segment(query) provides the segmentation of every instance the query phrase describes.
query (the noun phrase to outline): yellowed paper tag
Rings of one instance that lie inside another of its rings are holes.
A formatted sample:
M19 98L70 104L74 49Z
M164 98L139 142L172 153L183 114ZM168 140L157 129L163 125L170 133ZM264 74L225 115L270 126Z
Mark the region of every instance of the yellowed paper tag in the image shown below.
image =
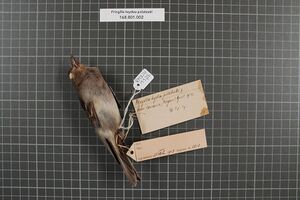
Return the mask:
M200 80L195 81L163 91L133 100L133 105L135 109L142 133L144 134L179 123L199 117L206 115L209 113L207 105L203 88Z
M198 130L171 135L157 138L134 142L128 151L127 155L137 162L171 155L189 151L203 148L207 147L207 143L206 139L205 130L201 129L202 130Z

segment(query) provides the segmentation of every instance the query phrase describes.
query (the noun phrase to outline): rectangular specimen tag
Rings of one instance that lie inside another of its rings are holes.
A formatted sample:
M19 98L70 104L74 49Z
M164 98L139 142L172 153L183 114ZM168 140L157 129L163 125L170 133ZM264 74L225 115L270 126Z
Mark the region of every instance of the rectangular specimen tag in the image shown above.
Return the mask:
M192 82L166 90L153 94L133 100L133 105L135 109L141 130L143 134L147 133L192 119L206 115L209 113L207 103L205 97L204 91L200 80Z
M137 162L147 160L180 153L190 151L207 147L207 143L206 139L205 130L201 129L202 130L198 130L187 132L177 134L151 139L134 142L131 146L127 153L127 155Z
M161 21L161 22L165 21L165 9L163 8L116 8L112 9L100 9L100 22L142 22L146 21L153 22L157 22Z

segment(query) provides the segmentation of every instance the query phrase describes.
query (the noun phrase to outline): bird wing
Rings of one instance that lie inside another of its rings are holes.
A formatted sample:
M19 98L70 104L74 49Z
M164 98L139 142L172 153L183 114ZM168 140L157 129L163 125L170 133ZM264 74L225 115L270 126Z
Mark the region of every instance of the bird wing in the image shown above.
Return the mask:
M87 105L80 97L80 101L81 105L86 112L87 115L91 122L94 126L95 127L99 127L100 129L101 125L101 124L95 109L94 103L92 102L87 103Z
M105 137L105 141L109 150L112 154L117 162L120 164L121 164L120 161L119 156L116 151L116 150L111 142L106 138Z
M121 108L121 106L116 96L116 95L111 87L111 86L108 85L111 92L112 93L115 100L117 104L119 109Z
M95 78L99 80L99 79L103 79L104 80L100 71L97 67L91 67L87 68L88 72L94 76L95 76ZM116 102L119 109L121 108L121 106L117 98L115 93L111 87L111 85L110 87L107 83L107 85L111 92Z

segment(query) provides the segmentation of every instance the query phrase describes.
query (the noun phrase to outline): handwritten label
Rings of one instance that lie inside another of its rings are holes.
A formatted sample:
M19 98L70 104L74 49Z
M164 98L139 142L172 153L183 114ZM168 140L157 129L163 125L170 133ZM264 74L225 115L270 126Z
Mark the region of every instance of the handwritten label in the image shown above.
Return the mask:
M128 8L124 9L100 9L100 22L127 22L125 21L134 22L151 21L155 22L161 21L165 21L165 9L163 8Z
M154 79L154 76L148 71L149 70L143 69L134 80L133 86L136 90L140 90L145 89L148 84Z
M133 103L140 126L141 130L143 134L189 120L206 115L209 113L202 85L200 80L192 82L147 96L133 100Z
M161 157L199 149L207 147L207 143L206 139L205 130L201 129L202 130L198 130L182 133L157 138L134 142L128 151L127 155L137 162Z

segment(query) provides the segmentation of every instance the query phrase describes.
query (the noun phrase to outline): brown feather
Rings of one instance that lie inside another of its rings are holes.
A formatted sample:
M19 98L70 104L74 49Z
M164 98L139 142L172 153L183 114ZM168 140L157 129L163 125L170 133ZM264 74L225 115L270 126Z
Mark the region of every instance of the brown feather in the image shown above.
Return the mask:
M130 183L134 186L136 186L139 181L141 180L133 165L130 161L126 154L123 147L118 146L118 143L117 145L113 145L107 138L106 141L109 147L111 152L113 155L115 159L121 166L125 175L126 175ZM124 145L123 141L120 145ZM120 139L119 141L121 141Z

